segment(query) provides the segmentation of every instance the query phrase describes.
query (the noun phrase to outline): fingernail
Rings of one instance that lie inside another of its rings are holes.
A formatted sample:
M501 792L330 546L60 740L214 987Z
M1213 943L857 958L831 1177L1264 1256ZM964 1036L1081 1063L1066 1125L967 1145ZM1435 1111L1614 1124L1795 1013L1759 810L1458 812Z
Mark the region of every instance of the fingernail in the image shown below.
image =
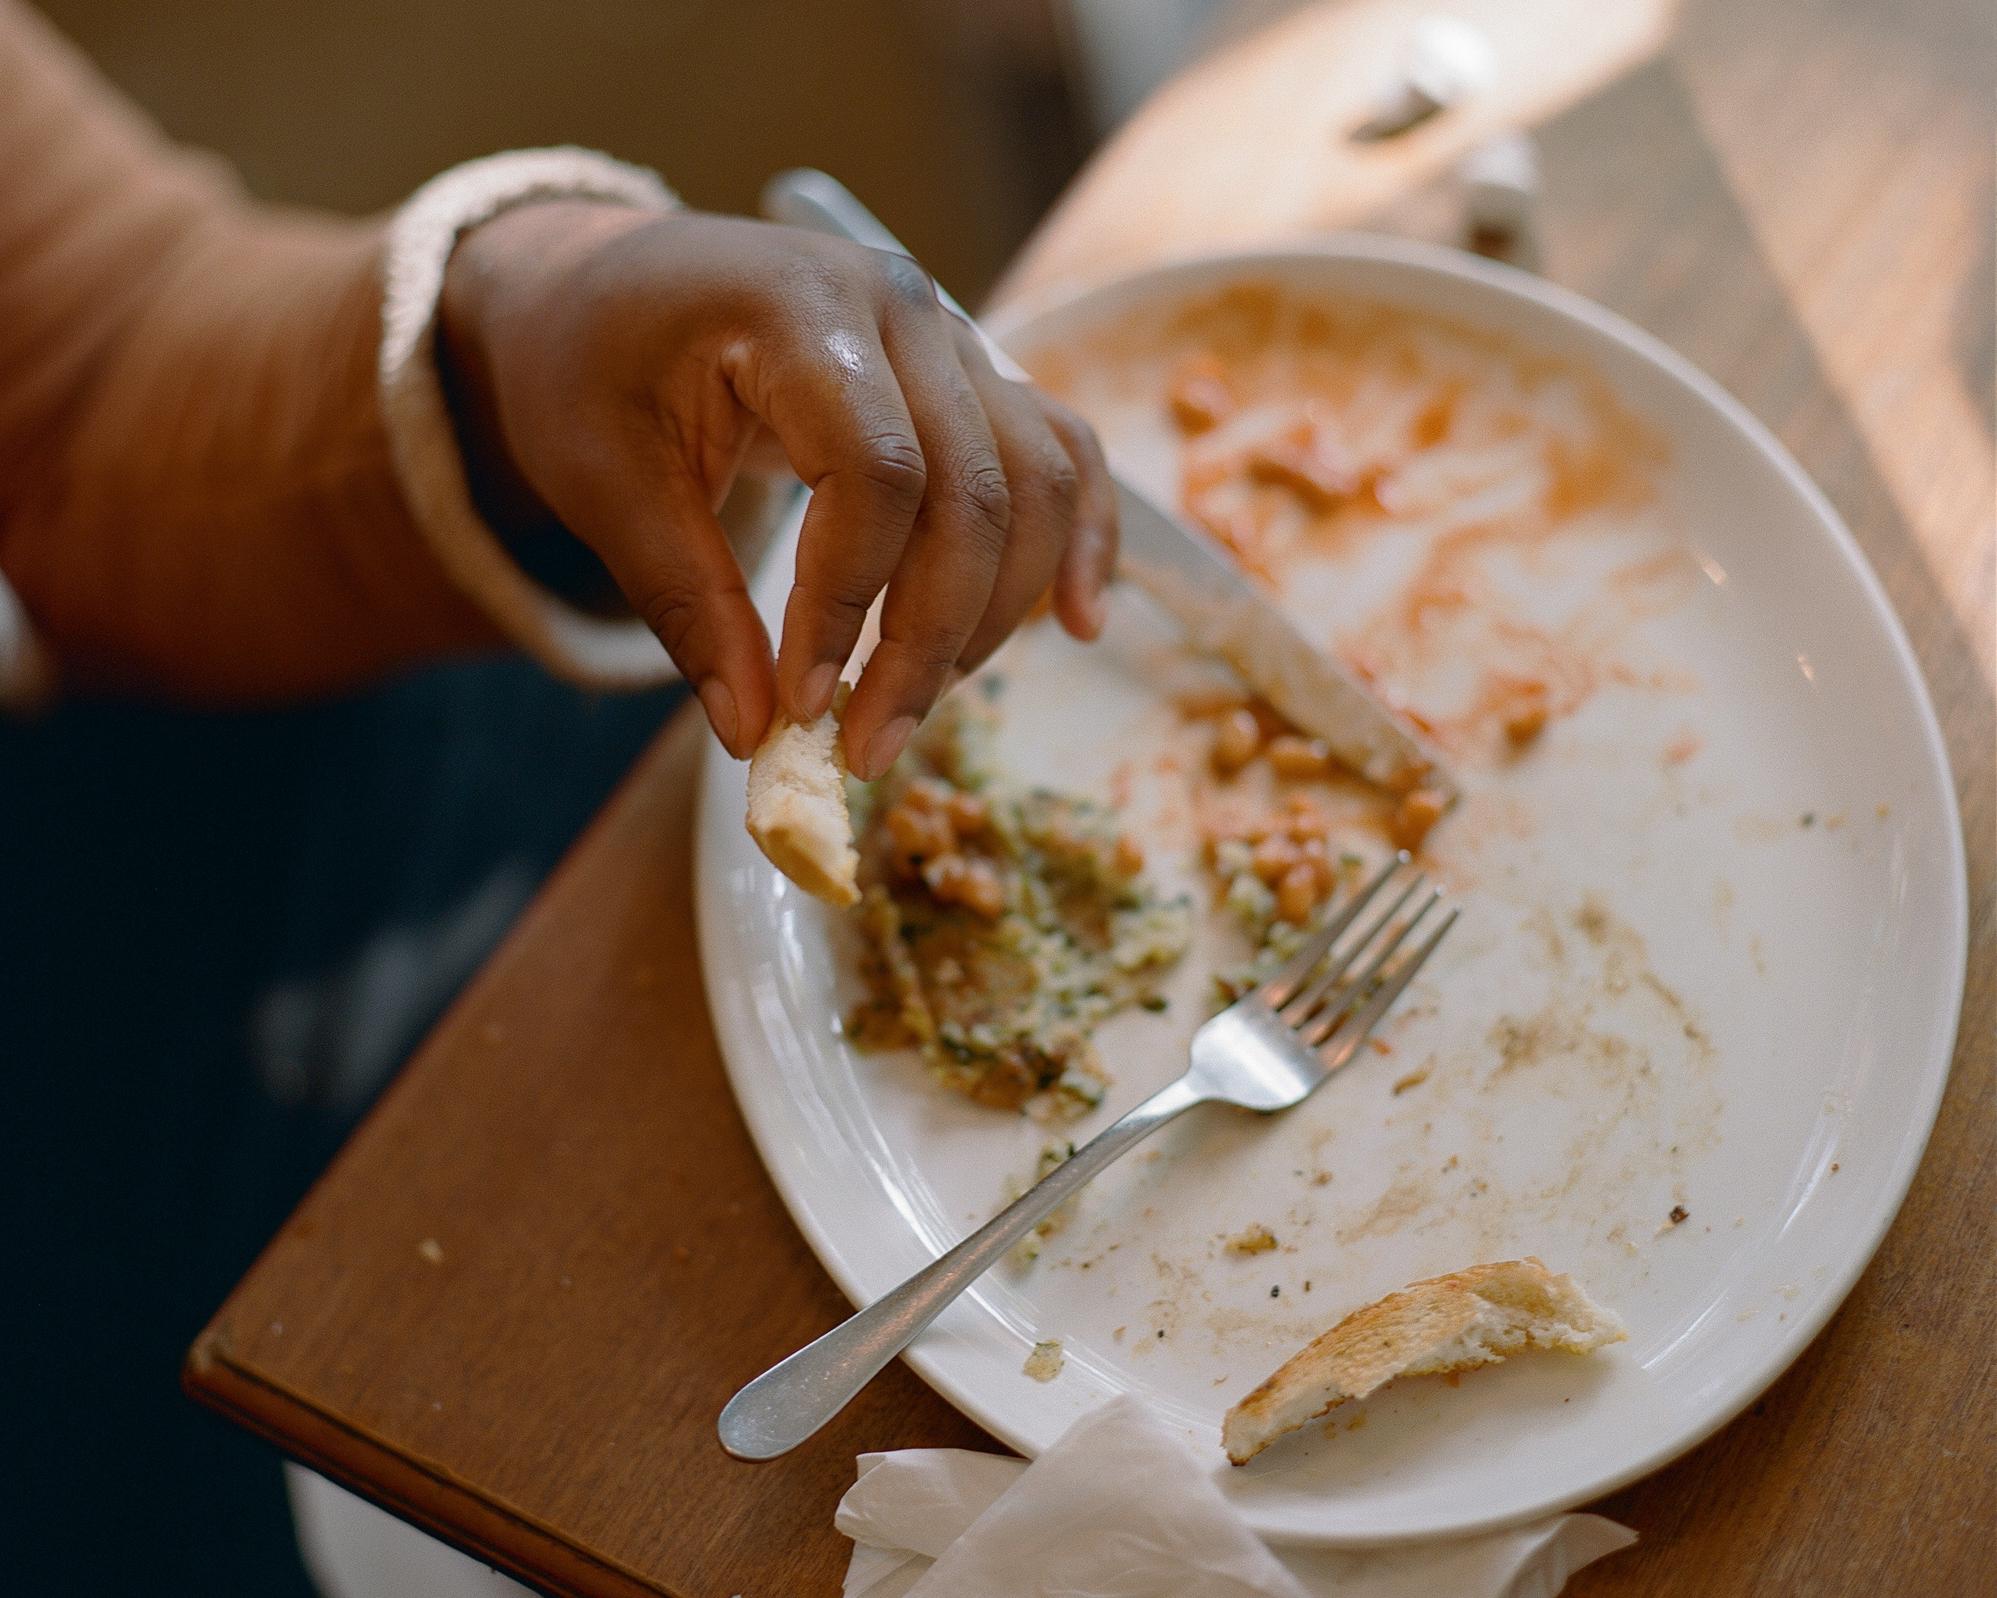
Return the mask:
M712 727L721 743L733 754L739 727L737 707L734 697L727 685L718 678L710 678L699 687L699 697Z
M907 744L917 725L917 717L901 716L887 723L873 734L864 751L862 779L870 782L876 780L888 770Z
M829 709L837 686L839 669L836 662L824 662L810 669L802 680L799 690L799 706L809 719L815 719Z
M1106 593L1098 589L1085 595L1081 606L1084 624L1088 637L1092 640L1100 635L1106 622Z

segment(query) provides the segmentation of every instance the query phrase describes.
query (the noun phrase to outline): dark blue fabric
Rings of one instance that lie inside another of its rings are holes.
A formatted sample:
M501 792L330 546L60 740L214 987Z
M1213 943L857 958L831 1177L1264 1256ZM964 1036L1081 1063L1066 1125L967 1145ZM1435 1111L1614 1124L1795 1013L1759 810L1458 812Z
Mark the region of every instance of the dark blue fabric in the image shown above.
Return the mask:
M433 671L345 702L278 714L199 715L123 705L70 706L36 724L0 727L0 1179L8 1230L0 1441L0 1590L38 1594L285 1598L309 1592L292 1543L275 1453L186 1401L176 1379L185 1348L370 1100L572 839L677 700L672 692L601 701L560 686L521 662L497 662Z

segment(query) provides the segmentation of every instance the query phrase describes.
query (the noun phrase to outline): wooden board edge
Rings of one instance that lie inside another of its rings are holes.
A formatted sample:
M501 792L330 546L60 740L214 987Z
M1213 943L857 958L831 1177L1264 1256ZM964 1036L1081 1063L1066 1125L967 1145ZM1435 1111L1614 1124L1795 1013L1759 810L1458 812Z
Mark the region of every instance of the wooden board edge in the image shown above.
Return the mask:
M547 1530L327 1414L296 1395L269 1384L230 1360L224 1314L200 1333L182 1366L181 1385L189 1398L276 1447L281 1453L474 1559L554 1598L678 1598L675 1594L624 1569L593 1558Z

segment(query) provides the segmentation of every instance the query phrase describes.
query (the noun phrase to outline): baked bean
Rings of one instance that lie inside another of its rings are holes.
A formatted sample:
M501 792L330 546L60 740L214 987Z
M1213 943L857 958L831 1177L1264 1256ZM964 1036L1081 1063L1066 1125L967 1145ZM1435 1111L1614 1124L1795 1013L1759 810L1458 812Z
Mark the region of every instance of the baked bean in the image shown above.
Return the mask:
M1005 897L1002 879L992 862L978 857L948 852L925 862L921 869L922 880L939 902L960 905L987 919L994 919L1005 910Z
M1256 756L1262 746L1263 736L1261 724L1247 707L1238 707L1221 716L1216 732L1212 752L1213 765L1224 775L1238 771Z
M1336 868L1330 857L1328 846L1322 837L1315 837L1298 841L1297 848L1299 860L1311 870L1321 897L1329 893L1336 880Z
M956 838L947 816L939 811L925 809L909 803L898 803L887 812L885 824L891 838L903 854L918 862L950 853L956 845Z
M1312 841L1323 843L1328 839L1329 821L1325 815L1314 808L1302 807L1293 807L1287 820L1285 829L1290 837L1300 844Z
M1173 701L1175 710L1185 719L1205 719L1242 706L1243 701L1238 687L1210 684L1176 695Z
M1443 795L1435 789L1417 788L1405 796L1390 819L1388 829L1390 838L1398 847L1411 850L1417 849L1444 812L1446 803Z
M1275 888L1277 915L1282 919L1300 927L1308 922L1319 901L1318 878L1309 862L1299 861L1284 873Z
M1272 834L1255 845L1252 857L1252 868L1259 879L1272 888L1300 861L1294 844L1287 838L1279 834Z
M911 781L904 790L902 802L922 811L936 811L945 809L956 791L943 781L930 777L920 777Z
M928 860L921 867L921 875L925 884L939 900L954 902L962 889L967 864L962 856L954 853L944 853Z
M1512 712L1504 721L1504 731L1509 742L1516 748L1522 748L1535 740L1545 728L1549 719L1549 709L1543 698L1535 698Z
M987 804L981 796L962 790L953 790L945 803L945 813L959 837L974 835L983 830L989 819Z
M1270 739L1265 756L1278 777L1295 780L1324 777L1330 766L1330 751L1321 741L1292 734L1283 734Z
M966 863L958 899L966 908L987 919L997 919L1005 910L1005 896L1003 884L994 865L989 860L973 859Z

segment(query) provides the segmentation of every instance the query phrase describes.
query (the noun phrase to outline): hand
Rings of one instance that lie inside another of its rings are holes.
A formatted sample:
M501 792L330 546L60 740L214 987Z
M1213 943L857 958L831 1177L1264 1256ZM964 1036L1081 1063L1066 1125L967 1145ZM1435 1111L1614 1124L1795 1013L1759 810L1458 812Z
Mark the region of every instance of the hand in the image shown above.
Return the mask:
M997 376L970 329L940 307L927 274L907 260L790 228L688 212L658 214L577 201L519 207L470 232L453 254L440 311L440 342L458 394L473 468L505 477L495 497L536 506L591 546L696 689L719 740L739 759L758 744L779 701L793 718L809 721L826 710L870 604L885 587L880 638L844 714L845 747L852 770L868 781L883 773L949 682L987 657L1051 586L1055 615L1076 638L1096 636L1117 541L1114 498L1099 446L1086 424L1045 395ZM775 443L811 493L776 660L715 511L758 440Z

